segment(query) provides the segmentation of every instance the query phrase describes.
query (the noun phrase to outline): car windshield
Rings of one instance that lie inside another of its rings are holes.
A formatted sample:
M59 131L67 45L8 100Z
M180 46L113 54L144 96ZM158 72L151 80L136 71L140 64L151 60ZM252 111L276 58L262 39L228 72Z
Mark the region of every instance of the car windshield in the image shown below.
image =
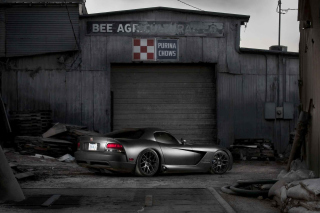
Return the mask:
M144 131L139 129L140 130L122 130L116 131L106 134L106 137L114 138L118 138L135 139L139 139L144 133Z

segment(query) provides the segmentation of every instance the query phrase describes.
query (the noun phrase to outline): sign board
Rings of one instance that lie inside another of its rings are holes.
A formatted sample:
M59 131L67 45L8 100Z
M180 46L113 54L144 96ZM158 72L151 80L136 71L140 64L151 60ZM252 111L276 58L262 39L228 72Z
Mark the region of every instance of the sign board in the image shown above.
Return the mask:
M157 49L156 56L157 60L178 60L178 49L179 51L178 44L178 39L157 39L156 43Z
M133 39L133 60L136 61L155 61L155 48L156 50L155 44L155 40L154 38L150 39L145 39L147 38L141 39L136 38L138 39Z
M134 38L132 44L133 42L133 61L178 61L179 59L179 41L178 39L174 39L144 38Z
M224 37L224 24L217 22L172 22L164 21L142 22L127 22L105 21L87 21L87 34L92 35L97 35L101 34L106 35L120 35L136 37L143 36L155 36L153 37L162 36L193 36L216 37Z

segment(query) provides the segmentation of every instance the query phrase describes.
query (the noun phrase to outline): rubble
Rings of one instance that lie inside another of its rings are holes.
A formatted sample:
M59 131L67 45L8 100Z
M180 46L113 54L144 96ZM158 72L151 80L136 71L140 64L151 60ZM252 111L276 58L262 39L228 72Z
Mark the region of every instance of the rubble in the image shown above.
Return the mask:
M66 132L67 130L66 126L63 124L57 123L47 131L44 133L42 135L43 138L47 138L58 134L61 133Z
M56 157L63 155L67 153L73 153L74 148L72 147L74 146L72 142L57 139L53 138L46 138L30 136L17 136L14 141L14 145L17 151L21 154L27 154L31 155L36 154L44 154L49 156Z
M312 171L308 170L306 164L298 159L294 161L293 160L290 166L291 170L287 173L286 170L282 170L278 176L279 181L270 188L268 196L274 200L282 212L303 213L308 213L318 211L320 210L320 179L314 179L314 174Z
M291 182L293 181L307 179L316 177L315 176L313 172L313 171L308 170L306 165L305 162L300 162L302 161L298 159L294 161L293 160L290 167L291 169L288 173L286 170L282 170L278 176L277 179L281 180L285 180L287 182Z
M243 160L255 158L260 159L264 159L269 158L269 160L274 160L275 158L275 152L273 143L269 140L265 139L236 139L233 145L230 146L230 150L234 158Z
M72 162L76 159L74 157L69 154L67 154L57 159L61 162Z
M68 154L73 155L77 148L77 143L80 136L102 136L102 134L90 131L89 132L87 126L81 126L58 123L52 124L51 111L19 111L15 112L10 112L10 120L13 125L13 131L16 136L13 141L13 145L16 151L24 155L32 155L37 154L49 156L56 158Z
M10 122L14 133L17 135L39 136L45 131L49 128L52 122L52 112L49 110L42 110L38 111L11 111L10 114Z

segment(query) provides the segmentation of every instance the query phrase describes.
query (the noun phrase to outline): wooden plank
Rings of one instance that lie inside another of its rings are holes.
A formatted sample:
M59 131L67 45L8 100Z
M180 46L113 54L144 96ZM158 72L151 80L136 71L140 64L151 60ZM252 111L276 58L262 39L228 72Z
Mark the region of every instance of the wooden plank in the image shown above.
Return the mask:
M110 131L110 79L107 72L102 71L98 72L94 72L94 130L100 133L106 133Z
M108 44L106 48L107 50L107 57L103 59L106 60L107 58L109 63L122 62L131 62L132 60L132 39L131 37L117 36L110 36L108 37L107 38L107 42Z
M107 70L107 46L107 37L103 36L91 36L91 66L90 70ZM124 55L126 54L124 53L123 53Z
M21 173L15 174L16 179L18 179L18 180L33 176L34 176L34 173L32 172L24 172L26 173Z
M41 137L45 138L52 137L50 136L56 135L63 132L66 132L67 130L66 126L63 124L58 123L56 124L47 131L41 135L43 136Z
M293 59L287 58L286 63L287 76L288 75L299 75L299 59L297 58Z
M289 126L290 123L288 121L282 120L280 121L281 135L281 140L279 141L280 143L279 147L281 147L277 150L279 154L280 153L281 153L285 151L289 143L289 135L290 131Z
M256 71L255 73L259 75L266 75L267 73L267 56L265 55L261 55L255 54L255 61L256 67Z
M82 61L81 66L81 70L90 70L91 68L91 36L86 36L87 29L86 31L86 29L87 25L85 20L84 19L80 19L80 41L81 49L84 51L81 51L81 57Z
M52 195L49 199L44 202L41 206L46 207L48 207L52 205L53 204L55 204L53 203L59 199L61 195Z
M51 85L50 76L50 72L52 71L37 70L39 71L35 70L34 71L30 73L31 77L30 82L30 86L32 87L33 97L34 110L49 110L50 108L50 83Z
M257 127L256 124L256 118L257 112L256 103L257 95L256 97L257 89L257 84L256 75L244 75L243 78L243 90L242 88L243 96L243 106L241 114L242 114L243 120L241 128L242 130L242 134L247 136L245 137L249 138L256 138Z
M55 70L50 72L50 82L51 80L50 87L50 102L52 113L54 123L55 122L66 123L67 108L66 107L67 96L61 94L66 94L66 89L67 91L66 84L66 71L62 70Z
M74 72L66 72L66 89L65 93L66 97L66 123L78 125L81 125L81 89L82 85L81 76L81 72L77 71L72 71Z
M154 11L155 17L155 21L171 21L171 16L172 18L175 14L173 12L161 10L156 10Z
M244 74L257 74L257 72L256 59L254 54L242 54L240 55L241 73Z
M226 38L218 38L219 55L217 67L217 71L220 72L227 72L227 53L226 55L227 49L227 43Z
M233 76L226 74L219 73L217 81L217 88L219 88L218 92L217 93L217 110L218 130L218 137L221 141L221 145L225 147L228 147L233 142L234 138L233 111L232 97L230 100L230 94L231 96L232 92L230 85L232 81Z
M268 138L271 133L272 133L272 129L270 129L268 124L266 120L265 119L264 113L265 111L265 104L267 96L265 95L267 94L266 91L267 76L265 75L257 75L256 81L257 80L256 100L256 104L257 114L256 118L257 130L257 134L256 136L260 138Z
M82 104L81 115L82 119L81 120L81 124L88 127L89 130L93 130L94 122L94 95L95 97L94 90L94 72L90 71L83 71L82 74L81 100L81 106Z
M268 75L276 75L278 70L278 57L273 55L268 55L267 58L267 71Z
M202 57L203 51L202 52L203 48L202 38L198 37L187 37L186 43L186 58L189 63L192 62L199 62L203 61L203 55Z
M227 59L228 72L237 74L241 73L241 66L240 62L239 53L236 52L236 41L235 41L237 33L238 24L230 22L226 24L225 28L228 30L227 35L227 49L226 47L227 53L226 51L227 57L226 55Z
M218 39L216 38L203 38L203 61L209 63L217 63L219 58L219 54L222 54L219 52L219 48Z
M182 62L186 62L188 61L187 46L187 38L185 37L180 37L179 40L179 61Z
M277 87L278 87L277 83L278 79L277 75L268 75L267 80L267 100L265 101L270 102L275 102L277 101L276 97L277 99Z
M33 109L32 94L33 94L31 90L30 92L30 86L28 73L26 72L18 71L17 73L18 99L18 110L20 111L27 110L31 110Z
M6 71L2 70L2 76L1 82L2 90L2 97L6 107L8 113L10 111L14 111L18 110L18 93L17 76L17 72L15 71Z

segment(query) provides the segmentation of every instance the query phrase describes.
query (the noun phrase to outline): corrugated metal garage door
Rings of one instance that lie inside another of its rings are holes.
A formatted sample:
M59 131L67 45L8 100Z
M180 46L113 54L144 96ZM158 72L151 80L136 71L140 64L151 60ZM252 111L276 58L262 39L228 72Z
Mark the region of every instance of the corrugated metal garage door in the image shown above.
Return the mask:
M215 142L217 133L216 114L216 86L215 73L213 67L209 66L192 64L183 65L179 64L151 64L135 65L112 65L111 84L111 90L113 93L113 123L112 121L113 130L117 130L122 128L145 127L155 127L162 128L172 133L180 139L182 137L188 141L196 143L211 143Z

